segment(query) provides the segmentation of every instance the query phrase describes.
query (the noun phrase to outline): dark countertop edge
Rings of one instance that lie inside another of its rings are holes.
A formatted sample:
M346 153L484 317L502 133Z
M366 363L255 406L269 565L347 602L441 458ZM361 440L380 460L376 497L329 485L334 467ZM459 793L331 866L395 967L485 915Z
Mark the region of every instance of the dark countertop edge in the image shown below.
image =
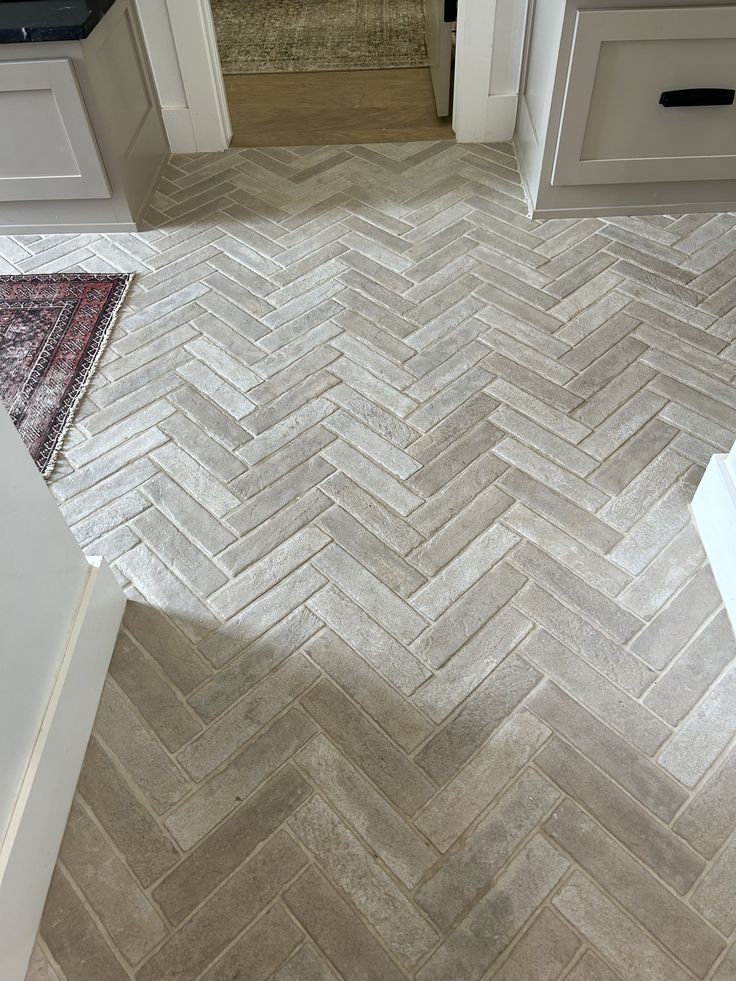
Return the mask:
M28 0L24 3L0 3L0 44L64 41L76 41L86 39L113 5L116 0L86 0L82 3L78 3L78 11L69 13L69 2L60 4L58 0ZM11 18L25 23L7 23ZM9 6L17 9L12 11L8 10ZM32 16L28 14L26 10L32 10ZM64 22L66 13L68 22Z

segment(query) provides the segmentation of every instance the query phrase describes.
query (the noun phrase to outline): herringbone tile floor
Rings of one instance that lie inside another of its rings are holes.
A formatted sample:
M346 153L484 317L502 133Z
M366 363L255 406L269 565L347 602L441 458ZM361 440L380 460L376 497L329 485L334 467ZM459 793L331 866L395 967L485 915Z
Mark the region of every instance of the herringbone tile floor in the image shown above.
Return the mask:
M230 152L221 156L176 158L161 185L149 233L4 239L2 271L136 270L138 278L52 485L63 511L86 550L108 557L131 597L67 830L29 977L35 981L226 981L394 981L555 981L726 981L736 979L736 645L688 514L688 503L708 458L736 439L736 217L726 215L566 221L528 221L510 148L441 144Z

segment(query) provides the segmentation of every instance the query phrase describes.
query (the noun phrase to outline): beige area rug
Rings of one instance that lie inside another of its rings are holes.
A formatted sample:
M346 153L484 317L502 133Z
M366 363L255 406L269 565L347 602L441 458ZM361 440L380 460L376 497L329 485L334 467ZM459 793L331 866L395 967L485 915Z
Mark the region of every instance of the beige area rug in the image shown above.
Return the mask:
M424 35L423 0L213 0L212 4L223 71L227 74L325 71L424 67L428 64Z

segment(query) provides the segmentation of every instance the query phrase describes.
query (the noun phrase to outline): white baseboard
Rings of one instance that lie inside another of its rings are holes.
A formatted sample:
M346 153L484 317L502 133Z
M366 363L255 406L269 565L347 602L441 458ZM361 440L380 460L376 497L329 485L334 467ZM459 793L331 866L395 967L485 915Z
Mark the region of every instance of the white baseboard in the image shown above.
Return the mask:
M463 115L456 113L453 122L458 143L494 143L511 141L514 135L519 97L516 93L504 95L488 95L485 106L481 101L471 114L467 112Z
M188 108L162 108L162 117L169 144L172 154L184 154L197 153L198 149L190 112Z
M736 631L736 486L726 464L726 454L719 454L712 457L694 496L691 509L701 539L732 625Z
M125 233L138 231L136 224L131 222L84 223L51 225L47 224L29 225L0 225L0 236L54 234L77 234L117 232Z
M492 95L488 98L485 139L485 143L508 142L512 140L515 130L519 98L518 94L507 94L503 95Z
M88 581L65 647L59 658L59 669L28 766L21 783L7 831L0 845L0 977L5 981L23 981L39 924L46 896L125 604L124 594L104 560L91 558Z

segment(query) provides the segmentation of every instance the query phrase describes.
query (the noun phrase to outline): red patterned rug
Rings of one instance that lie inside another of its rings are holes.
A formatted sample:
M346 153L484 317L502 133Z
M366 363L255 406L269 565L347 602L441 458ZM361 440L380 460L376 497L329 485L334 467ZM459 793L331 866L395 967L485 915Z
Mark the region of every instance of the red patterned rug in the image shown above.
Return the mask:
M50 475L65 434L103 351L132 275L65 274L0 276L0 397L42 474Z

